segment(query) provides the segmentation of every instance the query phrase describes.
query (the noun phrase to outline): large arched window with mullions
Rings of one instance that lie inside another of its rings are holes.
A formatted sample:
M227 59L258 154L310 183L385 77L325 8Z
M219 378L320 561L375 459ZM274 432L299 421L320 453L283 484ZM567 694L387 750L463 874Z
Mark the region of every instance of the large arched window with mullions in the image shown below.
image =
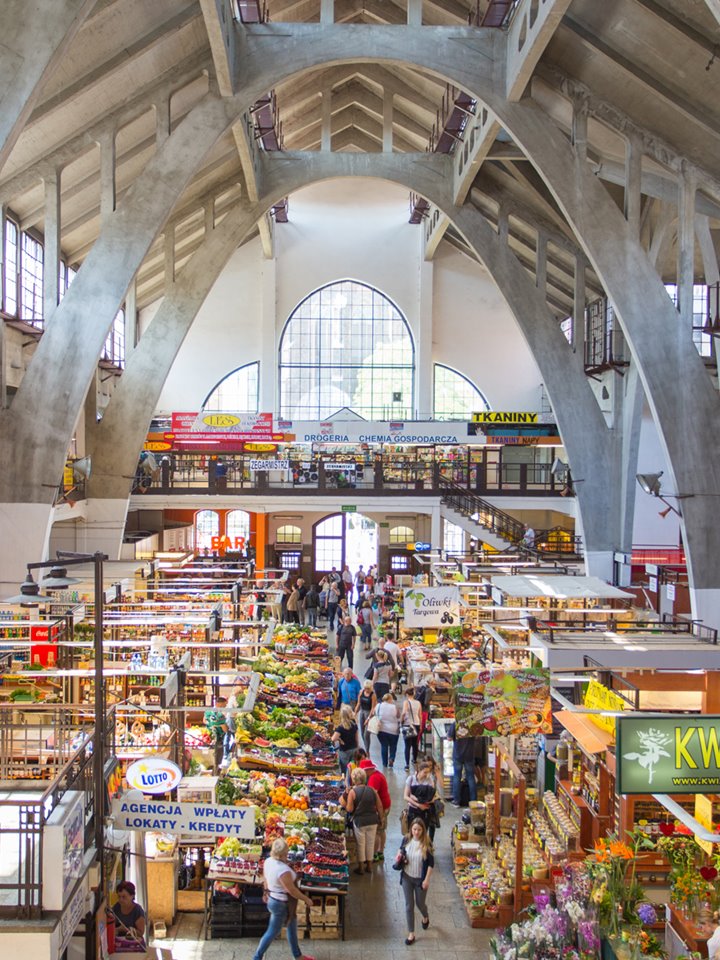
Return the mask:
M470 379L458 371L437 362L434 366L434 420L470 420L473 413L489 410L490 406L486 398Z
M300 303L287 321L280 343L279 360L279 414L284 419L311 420L325 419L345 406L366 419L388 420L413 418L415 351L409 326L398 307L380 291L360 282L345 279L319 288Z

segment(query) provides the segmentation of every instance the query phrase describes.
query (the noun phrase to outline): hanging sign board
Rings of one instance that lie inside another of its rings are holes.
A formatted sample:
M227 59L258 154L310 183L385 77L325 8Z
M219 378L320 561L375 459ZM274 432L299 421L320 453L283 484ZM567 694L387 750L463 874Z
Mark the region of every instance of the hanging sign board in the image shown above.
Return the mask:
M255 806L241 807L183 802L136 800L127 795L113 801L111 809L116 828L122 830L158 831L187 836L200 836L215 835L253 840L255 833Z
M694 715L679 717L654 717L636 718L629 716L617 718L617 789L619 794L715 794L720 788L720 715Z
M484 436L469 441L466 422L425 421L405 422L368 421L356 418L356 420L300 421L281 420L276 423L276 428L293 437L299 443L430 445L455 445L461 443L485 444L486 440Z
M243 705L239 712L250 712L254 709L256 697L259 690L262 677L258 672L252 672L248 688L244 700Z
M539 423L539 414L536 412L526 412L512 411L508 412L498 411L481 411L472 414L472 421L476 423L497 424L535 424Z
M290 464L289 460L263 459L253 459L249 461L249 469L252 471L289 470Z
M471 671L455 674L453 678L453 689L456 723L456 736L461 737L484 736L494 737L511 735L546 734L552 733L552 715L549 671L542 668L525 668L516 670L486 671Z
M176 764L165 758L155 755L151 755L130 765L126 773L126 780L129 787L150 794L164 794L176 788L182 779L182 772Z
M404 592L403 607L404 611L403 618L405 627L442 627L459 623L460 613L460 605L459 590L457 586L444 586L442 587L420 587L406 588Z
M709 797L698 795L695 798L695 805L694 816L698 823L710 832L714 832L713 819L713 800ZM696 842L708 855L712 856L714 844L709 841L703 840L696 836L695 838Z
M627 707L626 702L617 694L595 680L590 680L583 701L584 705L591 709L595 709L611 711L624 711ZM589 714L588 718L597 726L615 736L615 717L608 717L597 714Z

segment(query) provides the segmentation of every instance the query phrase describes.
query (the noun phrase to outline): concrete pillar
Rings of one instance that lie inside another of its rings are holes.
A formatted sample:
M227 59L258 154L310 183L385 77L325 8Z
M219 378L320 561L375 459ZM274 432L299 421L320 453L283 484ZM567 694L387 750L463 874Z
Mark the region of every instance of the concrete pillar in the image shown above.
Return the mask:
M430 541L433 549L442 549L443 545L442 528L441 515L439 506L431 508L430 518L431 526Z
M320 19L320 24L330 24L334 23L334 0L321 0Z
M407 0L407 24L410 26L422 26L423 0Z
M640 142L636 137L630 136L626 142L625 169L624 212L630 234L638 240L640 233L641 193L642 166L642 150Z
M115 132L113 129L100 140L100 203L101 223L105 223L110 215L114 212L116 205L116 147Z
M44 178L45 209L44 232L43 308L43 315L46 322L51 318L59 302L60 231L61 204L60 193L60 171L56 170Z
M393 122L394 100L392 92L385 88L383 99L383 151L391 153L393 149Z
M204 231L205 239L207 239L214 229L214 200L210 199L205 205L204 210Z
M509 220L507 211L505 209L501 208L499 212L498 223L498 235L499 239L504 245L508 245L509 233Z
M262 336L259 391L259 411L273 411L277 408L278 388L277 380L278 374L278 366L277 345L279 341L280 331L284 318L277 318L276 259L265 259L262 264Z
M170 136L171 130L171 101L169 95L160 99L155 102L156 122L156 143L158 150Z
M127 292L125 302L125 336L126 360L132 350L136 347L138 340L137 292L136 283L134 279L130 285Z
M572 124L571 137L577 158L581 163L585 163L587 159L587 123L588 125L587 104L577 99L573 103Z
M329 88L322 91L321 108L321 150L329 152L332 150L332 92Z
M173 285L175 278L175 228L174 224L167 224L164 233L164 264L165 286L166 292Z
M0 551L0 598L14 595L19 592L19 586L25 578L27 562L48 559L49 536L53 507L47 503L0 503L0 527L3 547Z
M536 285L540 292L547 296L547 234L540 229L537 233L536 246Z
M107 554L110 560L120 560L128 508L128 497L117 499L105 499L91 498L87 500L85 517L73 523L54 524L50 537L51 553L59 549L87 553L99 551Z
M585 320L585 299L586 295L585 278L586 272L584 259L578 255L575 260L574 283L573 324L573 348L580 363L584 366Z
M677 268L678 304L683 330L689 333L692 328L693 320L694 251L695 239L694 231L696 180L694 173L684 165L679 177L678 186L678 264Z
M418 328L416 370L416 398L415 409L421 418L433 416L433 360L432 351L433 329L433 261L424 260L420 254L418 293ZM422 246L423 239L420 235L419 239Z

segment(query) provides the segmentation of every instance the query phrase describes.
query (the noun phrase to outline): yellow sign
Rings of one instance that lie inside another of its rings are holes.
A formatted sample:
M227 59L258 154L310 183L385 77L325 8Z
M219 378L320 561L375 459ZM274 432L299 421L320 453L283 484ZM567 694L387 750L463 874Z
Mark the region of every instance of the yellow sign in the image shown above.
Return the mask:
M72 466L71 464L66 464L63 471L63 486L66 491L71 489L74 485L74 478Z
M590 680L584 699L584 705L589 708L616 712L625 710L627 706L626 702L617 694L595 680ZM616 717L607 717L597 714L589 714L588 718L596 725L614 736L616 725Z
M242 449L247 452L257 452L255 453L274 452L277 448L277 444L273 443L251 442L245 442Z
M209 426L220 427L231 427L241 423L240 418L231 414L212 414L204 417L203 418L202 422Z
M539 413L510 411L508 412L496 411L481 411L472 414L472 422L478 423L497 424L537 424L539 421Z
M171 450L172 448L172 443L165 441L146 441L144 445L145 450L157 452Z
M711 797L698 794L695 797L695 809L694 814L695 818L701 826L705 827L708 831L713 832L713 805ZM697 836L695 836L696 843L709 855L713 855L713 842L702 840Z

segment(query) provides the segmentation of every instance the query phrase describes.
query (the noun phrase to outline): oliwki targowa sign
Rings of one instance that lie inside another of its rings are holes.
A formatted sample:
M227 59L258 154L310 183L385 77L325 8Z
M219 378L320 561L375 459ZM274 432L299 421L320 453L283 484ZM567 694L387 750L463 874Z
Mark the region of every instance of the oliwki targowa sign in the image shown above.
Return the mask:
M617 793L622 794L699 794L720 792L720 715L684 715L672 717L617 718L616 758L617 762Z

